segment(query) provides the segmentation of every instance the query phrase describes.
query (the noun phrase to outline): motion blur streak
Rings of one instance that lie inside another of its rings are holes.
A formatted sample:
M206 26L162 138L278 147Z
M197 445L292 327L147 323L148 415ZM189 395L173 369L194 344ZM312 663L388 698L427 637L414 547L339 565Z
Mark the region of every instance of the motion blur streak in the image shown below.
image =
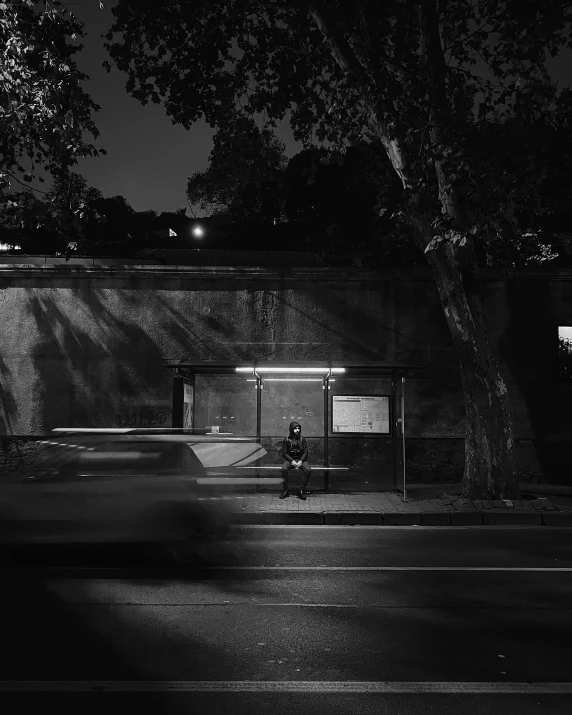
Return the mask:
M28 546L99 544L137 544L178 558L205 552L205 543L210 548L228 536L231 512L229 498L235 485L259 483L251 478L221 479L220 474L209 477L204 466L225 467L232 473L237 462L252 463L267 453L254 439L201 434L194 435L182 430L76 430L70 443L71 428L66 429L66 434L42 441L38 461L34 468L4 477L0 484L0 546L11 548L24 544ZM217 485L215 491L208 485Z

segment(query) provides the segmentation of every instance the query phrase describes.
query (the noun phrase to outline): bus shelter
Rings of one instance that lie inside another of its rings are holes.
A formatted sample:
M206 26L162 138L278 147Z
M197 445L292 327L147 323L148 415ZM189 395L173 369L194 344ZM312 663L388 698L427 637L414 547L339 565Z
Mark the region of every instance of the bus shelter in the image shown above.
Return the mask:
M407 495L405 464L406 436L405 413L405 398L406 378L414 375L420 366L367 361L298 362L294 363L214 361L181 361L176 363L168 362L165 366L173 371L173 428L198 428L195 417L196 396L195 391L198 376L242 376L254 386L255 393L253 431L259 443L262 438L262 397L266 384L272 381L291 382L320 382L323 395L323 465L314 465L324 471L324 489L329 490L329 472L342 467L331 466L330 436L351 435L357 437L380 435L391 438L393 488L397 489L401 482L405 501ZM332 394L332 384L337 378L372 379L388 380L390 387L389 394ZM204 425L205 429L220 433L220 426Z

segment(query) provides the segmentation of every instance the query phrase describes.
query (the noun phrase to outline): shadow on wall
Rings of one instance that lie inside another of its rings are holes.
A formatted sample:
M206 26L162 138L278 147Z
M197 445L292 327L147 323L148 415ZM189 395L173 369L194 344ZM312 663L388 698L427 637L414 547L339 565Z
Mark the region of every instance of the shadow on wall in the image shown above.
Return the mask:
M18 408L11 389L12 379L11 371L4 360L0 355L0 434L13 434L13 423L18 419Z
M216 318L202 313L188 305L185 306L185 313L178 309L161 297L157 297L157 303L161 308L163 314L169 318L166 329L172 339L180 345L185 358L194 357L199 360L211 358L216 355L220 359L234 359L242 361L252 359L252 355L235 344L233 340L237 339L237 331L234 325L224 324Z
M282 303L283 308L293 312L302 329L301 334L328 336L333 352L326 357L330 359L353 359L382 360L387 358L386 354L381 355L376 343L382 342L379 337L381 326L377 325L377 332L372 330L372 316L362 309L354 306L348 301L340 299L334 291L308 290L308 298L313 298L304 309L276 292L276 301ZM320 319L315 312L316 307L323 313ZM351 339L348 339L348 326L351 326Z
M551 400L547 388L554 379L552 358L554 342L554 319L549 280L547 276L544 280L532 279L506 279L506 298L510 313L508 328L499 342L500 353L511 371L523 396L534 438L534 446L537 459L518 465L519 477L522 481L531 476L526 472L540 470L542 480L547 482L557 479L562 465L558 465L553 444L546 440L548 433L561 430L560 421L564 415L555 414L556 394ZM515 428L519 416L515 414Z
M111 314L99 290L72 290L73 301L66 302L67 310L63 307L63 303L50 296L36 294L29 300L28 309L38 327L40 339L33 349L31 357L36 381L33 398L38 423L45 432L62 425L81 426L92 426L111 423L125 401L137 401L154 389L140 369L145 366L147 374L163 370L162 357L156 344L135 322L123 323Z
M465 430L464 392L458 364L445 370L439 369L425 371L425 377L419 379L416 377L405 382L405 426L407 438L464 438ZM397 389L397 409L400 410L400 399L402 387L398 382Z
M371 318L363 311L353 308L345 301L338 301L339 311L333 320L328 320L332 307L329 293L307 291L304 310L282 295L280 290L247 290L245 297L239 289L233 293L234 298L244 302L244 312L232 310L225 314L227 304L220 304L207 295L200 310L185 302L184 312L160 297L156 299L170 319L169 334L184 347L184 358L231 360L300 360L299 347L304 345L304 359L340 358L340 349L352 357L352 352L362 351L355 358L380 359L378 352L350 342L343 327L351 323L352 327L359 325L364 335L363 342L371 338ZM289 329L296 323L295 339L301 342L275 342L274 336L283 315L287 316ZM312 355L311 350L315 344L311 340L317 336L327 339L327 343L317 343L322 351L322 344L328 344L328 354ZM312 310L324 303L324 316L320 320ZM236 322L237 317L249 320L245 326L237 327ZM249 339L253 342L243 343L236 342ZM333 327L343 319L343 323L337 328ZM307 300L311 294L314 298L314 302Z

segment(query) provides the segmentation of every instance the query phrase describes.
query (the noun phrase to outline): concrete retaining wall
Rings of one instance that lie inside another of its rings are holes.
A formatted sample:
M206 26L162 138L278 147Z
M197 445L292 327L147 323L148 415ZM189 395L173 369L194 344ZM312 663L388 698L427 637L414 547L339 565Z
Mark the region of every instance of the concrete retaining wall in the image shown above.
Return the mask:
M354 269L187 268L167 266L87 266L82 265L0 266L0 435L39 435L59 426L170 426L172 417L172 377L164 363L182 360L305 362L309 360L376 361L424 365L424 369L406 384L407 461L412 480L451 479L462 471L463 397L457 360L432 278L426 271L368 273ZM483 286L492 342L505 372L513 403L521 474L546 481L571 483L567 468L572 430L571 385L557 380L557 326L572 325L572 275L483 273ZM263 435L280 440L292 415L304 424L307 436L317 439L323 426L320 385L314 390L294 384L268 389L263 396ZM238 386L210 385L196 395L198 426L214 423L214 414L234 420L231 432L253 434L254 387L244 381ZM389 441L353 437L331 439L331 462L351 460L356 467L387 467ZM338 380L332 394L388 394L388 382ZM18 452L35 449L24 439L4 449L6 465L13 464Z

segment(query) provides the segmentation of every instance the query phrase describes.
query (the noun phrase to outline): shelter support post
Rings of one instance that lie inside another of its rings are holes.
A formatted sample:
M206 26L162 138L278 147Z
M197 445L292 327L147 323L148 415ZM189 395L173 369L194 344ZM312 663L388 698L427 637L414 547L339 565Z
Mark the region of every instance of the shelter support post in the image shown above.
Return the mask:
M406 473L405 452L405 393L404 395L405 387L405 377L402 377L401 394L400 403L401 401L401 418L400 420L401 424L402 446L402 458L403 480L403 502L407 501Z
M261 376L255 371L257 396L256 397L256 439L260 444L261 438L261 404L262 400L261 395L263 383Z
M324 466L329 468L329 392L330 386L329 381L331 370L329 374L325 376L323 381L324 405L323 413L324 415ZM326 469L324 473L324 490L329 492L329 473Z
M183 428L183 399L184 379L176 373L173 377L172 404L172 428Z
M399 465L399 456L397 431L398 429L399 419L397 415L396 384L396 378L392 375L391 382L391 394L390 398L391 404L390 408L391 414L391 427L392 449L392 463L393 485L394 490L397 490Z

